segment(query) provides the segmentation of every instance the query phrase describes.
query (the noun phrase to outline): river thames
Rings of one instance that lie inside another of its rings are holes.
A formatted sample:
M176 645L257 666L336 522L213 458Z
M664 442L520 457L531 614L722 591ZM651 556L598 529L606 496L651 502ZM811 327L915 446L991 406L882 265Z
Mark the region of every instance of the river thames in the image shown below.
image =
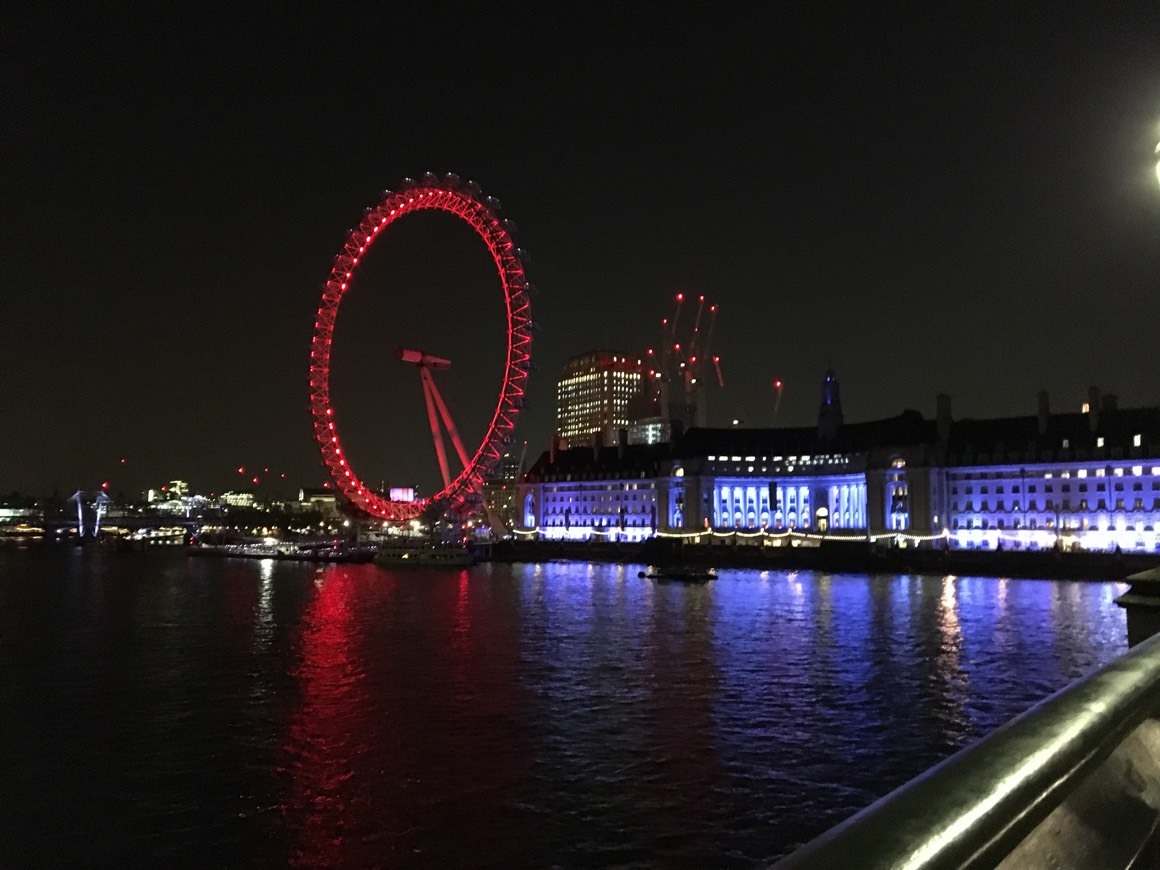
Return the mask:
M636 576L640 566L569 563L494 565L443 571L188 558L176 551L135 553L0 549L0 736L7 762L0 784L0 866L535 866L617 865L756 866L777 858L1127 648L1124 613L1113 603L1123 584L980 578L844 575L726 570L708 586L659 585Z

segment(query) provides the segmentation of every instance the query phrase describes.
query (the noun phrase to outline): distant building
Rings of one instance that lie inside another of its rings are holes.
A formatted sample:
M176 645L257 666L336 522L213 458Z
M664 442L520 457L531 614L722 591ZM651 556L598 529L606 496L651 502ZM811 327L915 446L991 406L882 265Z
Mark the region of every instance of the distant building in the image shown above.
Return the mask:
M337 497L334 491L328 488L300 488L297 508L304 512L318 512L325 518L335 518L339 516L337 504Z
M253 508L256 503L254 492L242 491L230 491L222 493L219 497L219 503L224 506L243 508Z
M627 440L629 445L644 444L656 444L668 442L671 438L672 424L668 418L659 416L649 416L630 420L627 435Z
M483 496L485 507L485 518L490 523L493 517L498 519L507 530L518 524L518 518L516 514L516 501L518 493L518 484L523 472L523 464L526 458L526 442L523 442L518 450L505 450L500 463L483 487Z
M565 365L557 386L557 413L556 436L565 447L590 445L598 438L602 444L618 443L620 430L627 430L630 421L629 404L640 397L644 387L642 361L639 357L614 351L595 350L570 359Z
M911 409L894 418L851 424L843 421L836 374L829 370L824 377L817 427L775 429L695 429L675 434L672 443L554 448L540 457L519 484L519 527L545 538L636 540L658 534L743 532L776 544L837 538L885 539L899 544L969 548L1043 549L1048 548L1160 552L1160 408L1118 409L1116 400L1092 389L1087 412L1050 415L1047 394L1040 395L1037 415L1002 419L953 421L949 396L939 396L934 421Z

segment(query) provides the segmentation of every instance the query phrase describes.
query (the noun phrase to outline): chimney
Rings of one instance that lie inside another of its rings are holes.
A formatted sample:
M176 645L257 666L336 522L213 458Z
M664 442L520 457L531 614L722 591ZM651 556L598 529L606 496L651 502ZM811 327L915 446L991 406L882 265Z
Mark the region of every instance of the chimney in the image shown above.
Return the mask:
M1110 394L1104 394L1101 398L1101 412L1113 412L1117 410L1118 404L1118 399L1117 395L1108 393Z
M554 466L557 459L557 453L562 437L554 435L550 438L549 459L550 465Z
M1049 394L1045 389L1038 392L1038 432L1040 436L1046 436L1050 412L1049 405Z
M617 455L618 461L623 461L624 458L625 448L628 442L628 432L627 428L620 428L618 432Z
M952 407L951 396L941 393L936 396L936 425L939 442L945 445L948 441L952 423Z
M1089 387L1088 393L1089 401L1089 428L1092 433L1097 432L1099 425L1099 419L1101 400L1101 394L1099 388L1093 385Z
M593 457L594 462L598 462L600 458L601 449L603 445L604 437L603 431L594 432L592 437Z

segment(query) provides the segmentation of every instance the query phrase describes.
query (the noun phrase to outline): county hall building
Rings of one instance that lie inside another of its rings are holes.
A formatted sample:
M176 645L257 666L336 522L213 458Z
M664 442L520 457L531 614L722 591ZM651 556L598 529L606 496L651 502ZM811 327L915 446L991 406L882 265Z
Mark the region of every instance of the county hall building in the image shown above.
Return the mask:
M564 449L559 441L524 474L518 489L519 534L546 539L637 541L658 535L717 536L739 534L769 545L822 543L826 538L882 540L901 545L965 548L1046 549L1051 547L1160 553L1160 408L1119 409L1115 396L1102 396L1093 387L1081 412L1052 414L1046 393L1040 393L1035 415L985 420L953 420L949 397L939 396L934 420L912 410L884 420L847 424L843 419L837 378L831 370L825 375L816 427L768 429L677 429L668 444L629 444L623 424L613 444L597 437L589 445Z

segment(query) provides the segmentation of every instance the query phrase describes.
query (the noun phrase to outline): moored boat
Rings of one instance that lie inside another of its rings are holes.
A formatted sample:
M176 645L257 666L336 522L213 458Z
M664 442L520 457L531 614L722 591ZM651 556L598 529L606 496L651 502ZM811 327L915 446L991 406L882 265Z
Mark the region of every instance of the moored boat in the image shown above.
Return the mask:
M397 542L383 543L375 554L373 561L378 565L385 567L467 567L473 565L475 561L474 555L467 547L450 544L433 543L422 539L403 539Z
M325 545L289 542L271 543L195 544L187 547L187 554L193 556L207 556L294 561L327 562L370 562L374 552L362 547L346 545Z
M665 566L661 567L650 567L639 572L638 576L643 579L651 579L662 582L704 583L716 579L717 575L715 569L690 566Z

